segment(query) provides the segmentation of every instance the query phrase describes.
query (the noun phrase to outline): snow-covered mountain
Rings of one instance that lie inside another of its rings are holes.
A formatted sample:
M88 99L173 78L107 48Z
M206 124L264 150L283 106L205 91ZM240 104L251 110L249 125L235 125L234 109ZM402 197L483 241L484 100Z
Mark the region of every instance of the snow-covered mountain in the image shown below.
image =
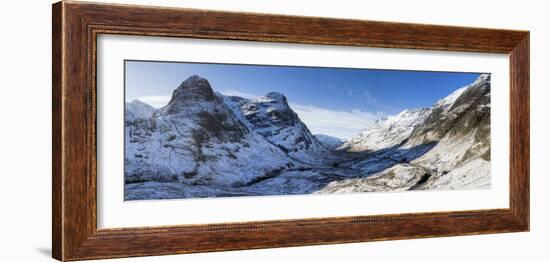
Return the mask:
M316 134L314 135L321 144L326 148L330 150L335 150L342 146L345 142L346 141L339 138L327 135L321 134Z
M424 143L441 140L451 129L454 129L454 133L463 133L472 129L477 129L489 126L490 106L490 75L483 74L473 83L454 92L447 97L437 102L431 109L430 115L416 129L411 136L408 142L410 144L415 144ZM460 129L461 125L464 128Z
M358 135L354 137L341 146L340 149L351 152L356 152L373 151L383 149L404 143L409 137L416 126L422 123L431 112L431 108L423 108L419 109L405 110L397 115L379 119L370 127L364 130Z
M260 177L269 176L288 165L292 165L290 159L277 147L267 142L265 138L248 129L224 102L223 98L214 93L207 80L193 75L175 89L169 103L155 112L150 119L126 119L126 129L125 180L127 184L147 181L174 182L198 185L218 184L223 185L244 185ZM130 115L135 115L130 111L136 107L127 107Z
M353 164L364 169L373 166L374 162L379 165L392 161L391 167L368 177L333 182L320 192L354 192L377 191L376 185L384 184L384 191L420 189L464 189L473 188L477 189L490 187L491 180L490 163L490 75L483 74L473 83L454 92L445 98L439 101L431 108L403 112L396 116L381 121L376 125L366 130L346 144L353 150L379 150L377 143L394 140L386 145L385 149L374 153L371 157ZM402 116L408 112L422 112L418 114L407 114L414 117L408 118ZM402 181L417 181L406 185ZM373 161L372 156L380 160ZM364 141L370 138L374 141ZM400 132L393 132L396 128Z
M250 185L295 168L306 169L313 165L319 165L331 160L330 152L315 138L290 107L282 94L270 93L256 100L225 96L215 93L206 79L196 76L191 76L175 89L169 104L156 110L142 102L136 100L126 105L125 181L131 192L137 184L164 183L175 183L190 186L208 186L237 188ZM140 195L127 195L129 199L149 197L158 198L173 198L173 194L151 190L138 190ZM179 192L177 197L184 197L188 194L204 196L218 195L220 193L209 190L193 193Z
M448 189L489 187L491 182L490 169L490 75L481 75L474 83L470 85L450 104L445 102L436 104L431 114L422 125L419 125L411 135L407 146L411 146L438 141L434 148L421 157L414 161L420 165L429 166L437 172L428 180L422 188L429 189Z
M134 121L138 119L147 119L152 117L155 111L155 108L139 100L133 100L132 102L128 103L126 103L125 116L125 120L128 121Z
M323 156L327 156L329 153L310 131L288 104L286 97L282 94L275 92L271 92L257 99L246 99L238 97L226 97L226 104L233 108L236 115L243 115L250 128L264 137L274 145L293 158L303 162L314 163L325 160Z
M483 75L472 84L456 91L429 108L406 110L397 115L380 120L343 144L339 139L319 134L313 135L288 104L286 97L273 91L257 99L248 99L215 93L207 80L198 76L190 76L174 90L170 101L167 105L157 110L138 100L126 104L125 125L125 200L149 199L257 195L382 191L398 191L420 189L486 188L490 185L490 75Z

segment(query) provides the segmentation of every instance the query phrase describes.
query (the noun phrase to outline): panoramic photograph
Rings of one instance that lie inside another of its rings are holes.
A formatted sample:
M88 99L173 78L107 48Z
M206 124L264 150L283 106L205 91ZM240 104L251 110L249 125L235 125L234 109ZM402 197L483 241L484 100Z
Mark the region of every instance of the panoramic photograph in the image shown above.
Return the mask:
M286 66L125 60L124 163L124 197L125 201L138 200L175 199L309 194L348 194L352 193L487 189L491 189L490 112L491 74L479 73Z

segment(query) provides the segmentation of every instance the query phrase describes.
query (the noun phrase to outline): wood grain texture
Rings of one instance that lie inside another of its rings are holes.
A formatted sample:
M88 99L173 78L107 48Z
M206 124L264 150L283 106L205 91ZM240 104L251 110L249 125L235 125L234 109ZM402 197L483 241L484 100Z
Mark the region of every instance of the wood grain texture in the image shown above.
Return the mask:
M62 26L61 9L61 4L53 5L52 12L52 66L52 155L52 206L52 256L57 258L62 256L62 230L63 216L61 211L63 202L62 197L63 192L62 187L61 161L62 157L61 143L62 139L62 135L61 98L62 100L61 91L62 87L61 83L62 69L62 35L61 30Z
M526 33L524 38L517 44L510 54L510 116L510 174L510 186L510 206L516 213L516 217L521 218L527 229L529 226L529 213L530 209L529 198L530 181L529 174L530 154L529 150L530 144L530 112L529 90L530 80L529 33Z
M529 230L529 32L521 31L365 21L210 11L201 10L71 2L60 2L53 5L53 70L52 93L53 215L53 257L63 261L89 259L229 250L369 241L524 231ZM298 43L431 50L501 53L510 55L511 118L510 157L510 208L489 210L309 219L257 222L174 226L142 228L98 229L96 222L96 56L96 44L98 34L117 34Z

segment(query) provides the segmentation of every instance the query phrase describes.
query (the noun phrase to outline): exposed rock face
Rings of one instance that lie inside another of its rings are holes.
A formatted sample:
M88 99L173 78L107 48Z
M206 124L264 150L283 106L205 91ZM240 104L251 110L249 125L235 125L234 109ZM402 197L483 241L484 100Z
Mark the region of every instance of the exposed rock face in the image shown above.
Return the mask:
M437 170L436 174L421 188L426 189L447 189L481 187L490 187L490 75L483 75L466 89L447 110L434 111L423 125L419 126L413 133L410 140L411 144L429 141L437 139L438 143L435 148L414 162L426 166L431 166L432 169ZM460 177L466 175L466 179ZM440 181L448 181L443 183Z
M426 120L417 126L410 139L410 143L426 143L441 140L450 131L452 135L469 133L474 129L481 127L488 127L489 123L490 109L490 75L483 75L469 86L459 89L449 96L435 104Z
M232 108L236 108L236 114L242 114L253 130L254 130L291 157L299 158L300 160L310 162L316 162L322 160L322 155L330 153L320 143L290 107L285 96L276 92L271 92L256 100L246 99L235 97L231 97L227 99L227 104L233 104Z
M183 82L174 90L170 101L167 106L166 106L160 110L164 113L172 114L187 110L191 103L211 101L215 99L214 93L208 81L207 80L196 75L193 75Z

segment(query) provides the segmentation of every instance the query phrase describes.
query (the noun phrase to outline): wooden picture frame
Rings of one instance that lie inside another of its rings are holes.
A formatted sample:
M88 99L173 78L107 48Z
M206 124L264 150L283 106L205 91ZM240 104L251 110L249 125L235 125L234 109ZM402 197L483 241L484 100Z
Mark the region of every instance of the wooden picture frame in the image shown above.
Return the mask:
M174 8L105 4L63 1L53 5L53 44L52 117L53 179L52 185L53 223L52 243L54 258L62 261L200 252L387 240L529 231L529 31L521 31L414 24L227 12ZM510 207L506 209L402 214L234 223L112 229L97 229L96 202L96 42L98 34L110 34L179 37L372 47L475 52L508 54L510 59Z

